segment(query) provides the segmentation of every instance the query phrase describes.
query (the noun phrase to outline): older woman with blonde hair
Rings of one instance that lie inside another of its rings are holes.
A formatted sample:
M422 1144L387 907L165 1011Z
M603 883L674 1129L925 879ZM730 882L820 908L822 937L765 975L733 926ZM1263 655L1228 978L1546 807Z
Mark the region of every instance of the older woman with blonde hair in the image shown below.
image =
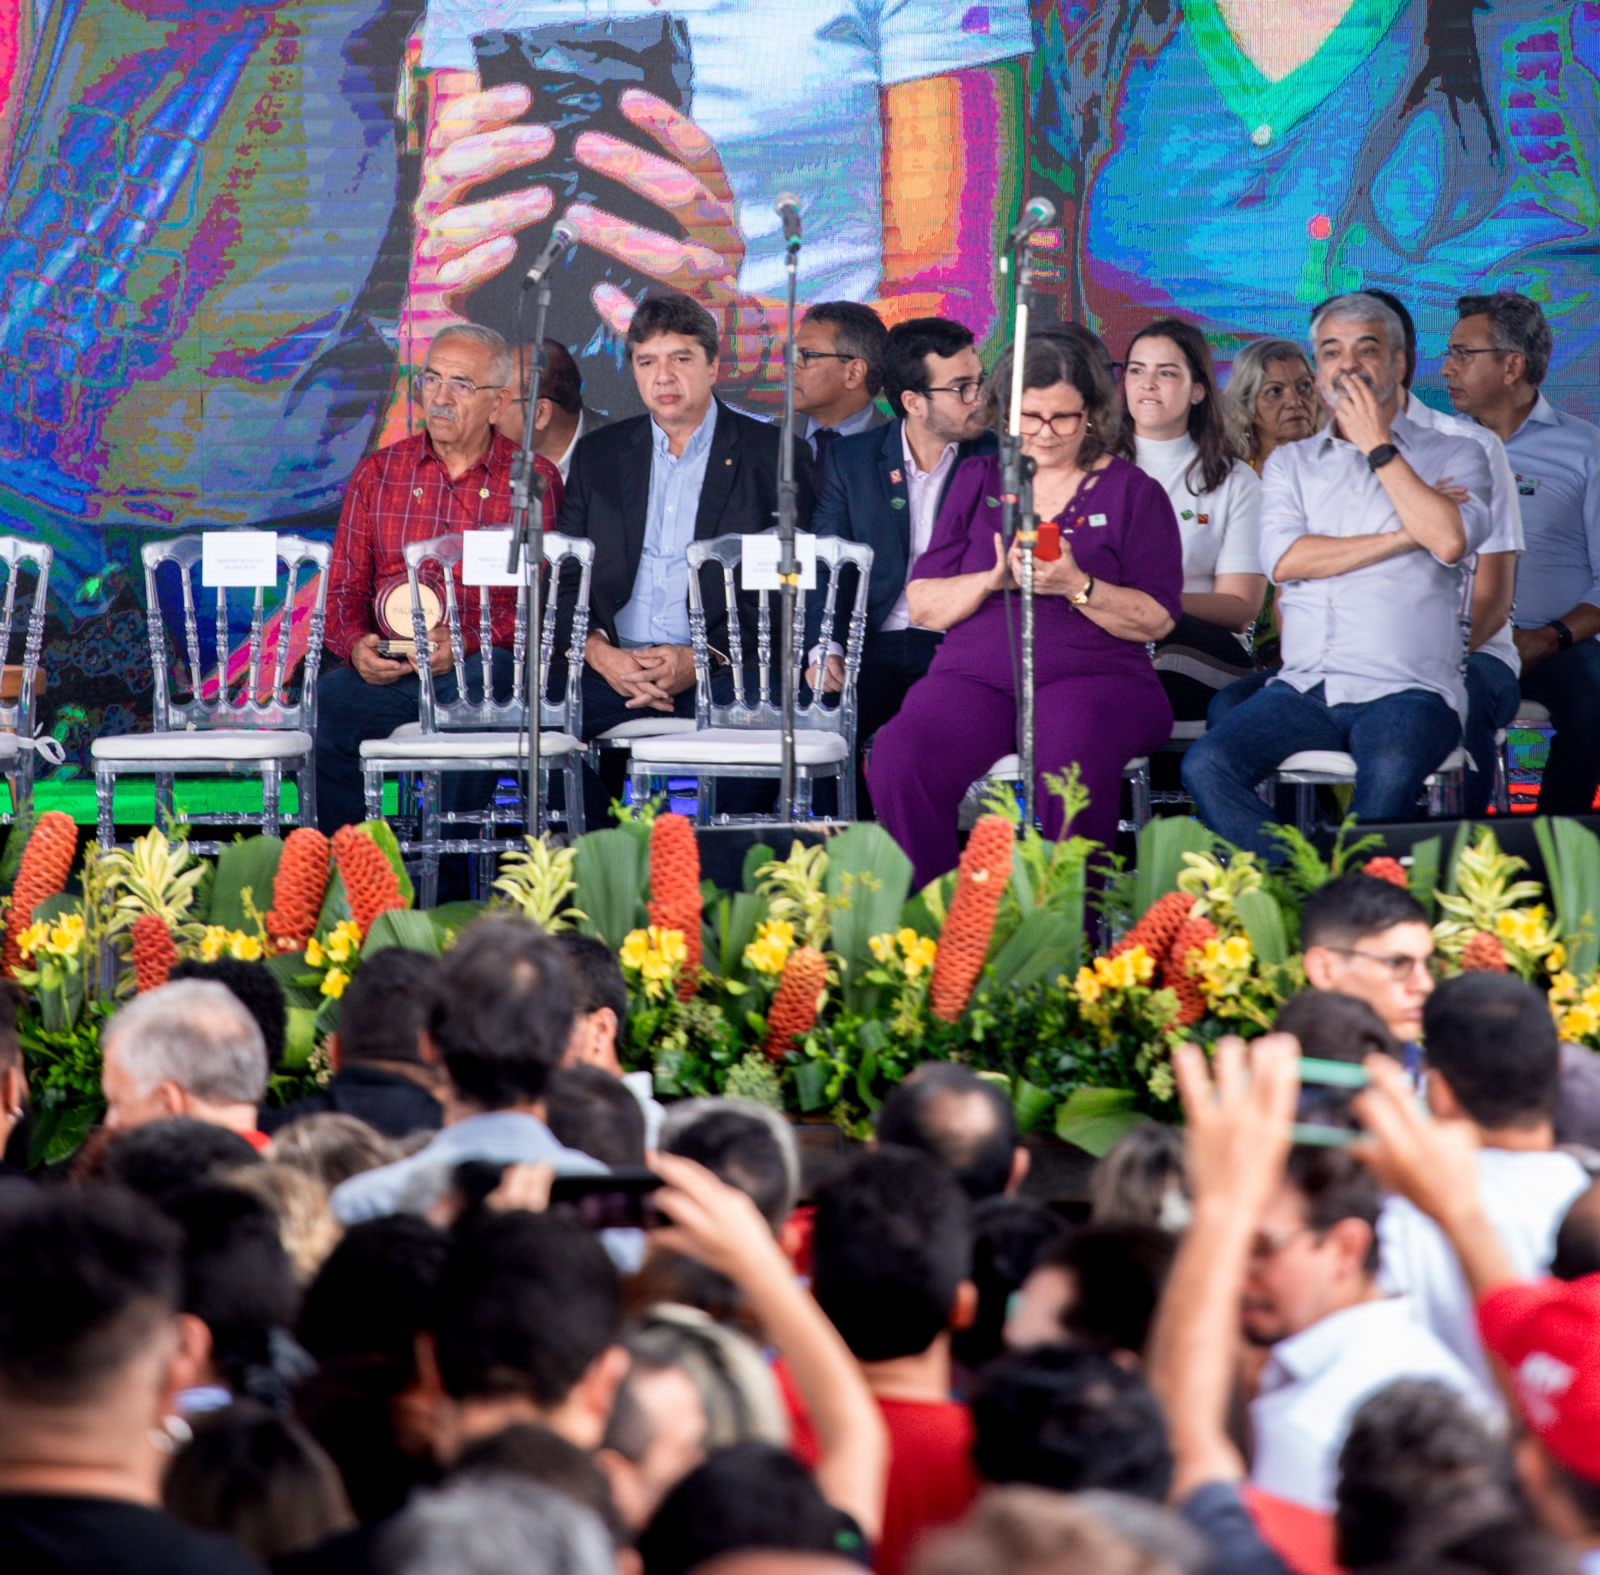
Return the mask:
M1249 342L1234 360L1223 400L1223 412L1230 440L1238 453L1260 474L1270 453L1279 445L1311 436L1323 423L1323 410L1316 394L1314 375L1302 347L1287 339L1263 339Z

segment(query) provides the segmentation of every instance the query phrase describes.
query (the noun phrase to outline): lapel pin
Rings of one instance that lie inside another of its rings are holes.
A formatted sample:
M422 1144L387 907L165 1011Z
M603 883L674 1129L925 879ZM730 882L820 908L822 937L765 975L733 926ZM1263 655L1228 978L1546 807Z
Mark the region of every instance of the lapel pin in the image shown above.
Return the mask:
M889 478L892 484L898 485L903 483L903 475L901 470L897 469L892 469L889 474Z
M482 486L479 490L480 499L487 500L490 495L490 489L486 486Z
M424 494L423 488L419 487L414 488L414 498L420 501L423 498Z

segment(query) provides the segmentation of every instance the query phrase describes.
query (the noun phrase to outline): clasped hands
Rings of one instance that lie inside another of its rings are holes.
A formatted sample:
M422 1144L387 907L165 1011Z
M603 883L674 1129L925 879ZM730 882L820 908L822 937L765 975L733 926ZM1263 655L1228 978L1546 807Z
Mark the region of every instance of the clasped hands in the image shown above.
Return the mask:
M588 651L588 662L617 693L624 696L628 710L650 710L670 714L675 709L675 696L694 685L695 676L692 650L686 646L661 645L624 650L595 640Z
M380 636L374 632L360 638L352 648L349 661L360 677L369 684L387 686L420 671L415 655L402 658L391 658L379 654ZM453 666L448 627L441 625L429 631L430 649L429 667L433 676L441 676Z

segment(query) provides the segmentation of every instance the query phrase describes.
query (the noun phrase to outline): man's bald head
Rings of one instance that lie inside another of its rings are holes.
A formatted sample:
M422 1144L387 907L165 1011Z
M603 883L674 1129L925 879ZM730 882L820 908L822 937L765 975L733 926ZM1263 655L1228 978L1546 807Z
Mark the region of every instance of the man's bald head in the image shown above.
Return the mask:
M959 1064L938 1062L924 1064L893 1090L880 1112L875 1134L880 1144L914 1148L930 1154L950 1167L973 1202L999 1195L1019 1186L1025 1170L1025 1156L1020 1150L1016 1121L1009 1099L999 1086Z

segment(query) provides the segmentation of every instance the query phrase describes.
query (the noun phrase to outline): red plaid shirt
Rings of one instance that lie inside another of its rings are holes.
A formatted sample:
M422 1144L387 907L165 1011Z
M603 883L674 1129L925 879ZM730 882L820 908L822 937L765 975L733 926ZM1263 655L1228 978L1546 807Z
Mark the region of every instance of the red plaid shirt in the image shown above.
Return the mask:
M327 650L346 661L358 639L379 632L373 605L380 587L405 576L403 547L410 543L479 528L504 528L511 522L510 473L517 445L495 432L485 458L453 482L424 432L378 450L360 462L347 492L333 544L324 641ZM515 621L515 592L509 589L491 592L492 630L496 646L512 646ZM543 504L544 528L553 531L563 489L559 473L550 461L539 455L535 461L546 482ZM465 644L477 645L478 591L457 586Z

